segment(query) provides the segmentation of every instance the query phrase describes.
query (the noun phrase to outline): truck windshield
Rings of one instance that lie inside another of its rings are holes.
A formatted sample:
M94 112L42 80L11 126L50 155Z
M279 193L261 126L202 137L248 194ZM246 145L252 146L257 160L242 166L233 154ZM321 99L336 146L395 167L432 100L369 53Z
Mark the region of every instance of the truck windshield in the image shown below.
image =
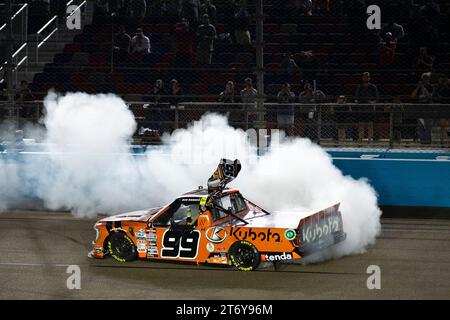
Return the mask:
M237 193L233 193L233 194L226 195L216 200L217 204L221 206L222 208L227 209L231 208L232 213L236 214L241 212L247 208L247 206L241 194ZM221 219L228 216L229 215L225 212L214 207L213 212L213 219L216 220Z

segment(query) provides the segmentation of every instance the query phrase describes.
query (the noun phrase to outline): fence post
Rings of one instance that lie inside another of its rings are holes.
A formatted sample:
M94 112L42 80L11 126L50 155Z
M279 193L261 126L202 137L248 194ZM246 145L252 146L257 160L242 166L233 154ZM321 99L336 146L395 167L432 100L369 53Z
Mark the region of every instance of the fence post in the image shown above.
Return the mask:
M321 137L322 119L322 104L318 105L318 115L317 124L317 142L320 146L321 142Z
M175 124L174 122L175 126L175 129L178 129L179 127L179 111L178 104L175 104Z
M396 108L396 104L394 103L393 103L390 109L389 124L389 148L392 149L393 147L394 131L393 133L394 121L394 109Z
M38 63L39 61L39 35L37 32L36 37L36 51L35 62Z
M249 117L248 104L245 104L243 108L244 112L245 120L245 129L248 130L249 128Z

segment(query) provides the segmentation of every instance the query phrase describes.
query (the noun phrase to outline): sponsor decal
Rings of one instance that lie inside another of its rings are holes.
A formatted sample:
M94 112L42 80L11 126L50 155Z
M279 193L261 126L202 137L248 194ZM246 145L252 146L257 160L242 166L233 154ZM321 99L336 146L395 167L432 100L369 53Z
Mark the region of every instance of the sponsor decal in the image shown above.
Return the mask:
M180 201L183 203L198 203L199 201L199 199L197 198L185 198Z
M206 238L211 242L214 243L219 243L223 242L226 238L227 237L227 233L225 229L221 227L209 227L205 233Z
M153 229L149 229L146 234L146 238L148 241L150 245L156 245L157 239L156 229L152 228Z
M284 234L285 238L290 241L295 239L297 235L296 231L293 229L287 229Z
M149 247L148 252L147 250L147 255L148 259L150 257L157 257L158 255L158 251L157 247Z
M293 257L291 253L288 253L285 252L281 253L268 253L264 254L265 260L270 262L271 261L276 261L289 260L293 259Z
M335 232L339 231L340 227L340 218L335 216L331 216L320 220L316 223L312 223L308 224L303 227L303 242L307 243L308 242L313 242L318 240Z
M200 200L200 205L202 206L206 205L207 200L208 196L203 196Z
M264 231L258 232L258 233L252 230L252 228L247 229L243 229L240 227L236 228L231 226L230 235L238 240L248 239L253 241L257 240L264 241L270 241L281 242L281 239L280 234L276 233L277 232L272 232L270 228Z
M214 245L211 243L207 243L206 248L208 252L213 252L214 250Z
M94 249L96 253L101 254L99 253L103 253L103 248L101 247L97 247Z
M138 237L137 242L137 251L140 252L146 252L147 250L147 240L144 239L146 238L141 238L139 239Z

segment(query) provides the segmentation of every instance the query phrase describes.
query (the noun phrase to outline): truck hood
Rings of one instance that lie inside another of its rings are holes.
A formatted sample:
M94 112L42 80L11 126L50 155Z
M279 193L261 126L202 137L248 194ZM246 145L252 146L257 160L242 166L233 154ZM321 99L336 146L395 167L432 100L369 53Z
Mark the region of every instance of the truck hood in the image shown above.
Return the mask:
M277 211L273 212L269 215L251 211L243 218L249 223L245 227L253 227L258 228L262 227L269 228L298 228L300 220L305 218L314 214L314 212L310 211Z
M266 214L257 207L253 207L243 218L249 223L245 227L286 228L298 228L302 222L311 222L311 219L319 219L326 215L334 214L338 214L339 202L325 209L319 210L310 210L298 209L282 211L275 211L270 214ZM241 225L241 222L237 223Z
M143 210L139 210L115 215L99 220L99 222L104 222L125 221L146 221L152 216L158 212L162 209L162 207L158 207L156 208L152 208Z

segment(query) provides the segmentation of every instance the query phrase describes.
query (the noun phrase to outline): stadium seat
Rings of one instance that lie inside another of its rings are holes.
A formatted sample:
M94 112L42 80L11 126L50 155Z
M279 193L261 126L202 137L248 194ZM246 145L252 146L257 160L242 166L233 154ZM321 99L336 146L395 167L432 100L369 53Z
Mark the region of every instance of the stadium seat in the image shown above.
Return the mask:
M73 53L81 51L81 47L79 43L69 43L64 46L64 52L67 53Z
M280 32L283 33L296 33L297 31L297 24L282 24L280 27Z
M83 66L87 64L89 60L89 54L87 53L81 52L78 52L74 53L71 60L67 62L69 65L78 66Z

